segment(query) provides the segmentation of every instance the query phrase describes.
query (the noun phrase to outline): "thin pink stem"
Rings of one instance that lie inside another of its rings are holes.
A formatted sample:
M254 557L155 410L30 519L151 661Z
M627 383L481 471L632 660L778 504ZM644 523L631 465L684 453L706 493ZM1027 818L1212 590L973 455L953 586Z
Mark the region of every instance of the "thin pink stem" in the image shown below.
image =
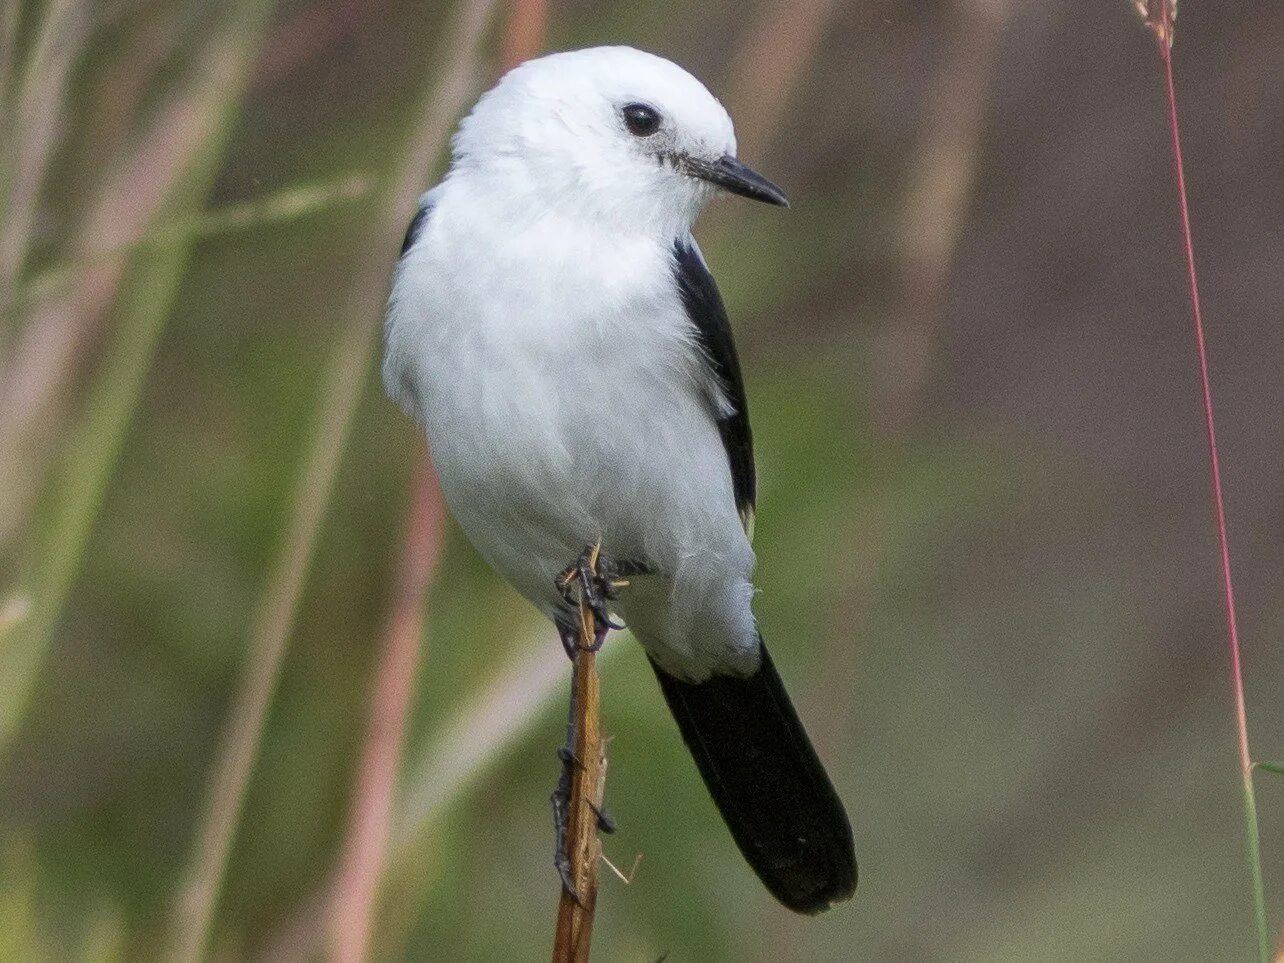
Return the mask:
M1194 332L1198 354L1215 514L1219 545L1227 632L1231 656L1242 795L1259 960L1269 960L1269 934L1266 916L1259 829L1253 778L1253 764L1250 750L1242 665L1221 475L1205 336L1200 301L1177 112L1172 58L1173 22L1174 9L1172 0L1160 0L1158 24L1148 15L1148 22L1155 26L1159 51L1164 67L1170 131L1186 256Z
M1181 215L1192 310L1193 326L1198 354L1207 439L1210 459L1212 490L1220 552L1225 613L1233 671L1240 760L1242 769L1251 776L1252 762L1249 745L1241 656L1223 492L1205 336L1201 308L1178 122L1171 50L1169 44L1162 39L1157 43L1164 63L1169 115L1169 123Z

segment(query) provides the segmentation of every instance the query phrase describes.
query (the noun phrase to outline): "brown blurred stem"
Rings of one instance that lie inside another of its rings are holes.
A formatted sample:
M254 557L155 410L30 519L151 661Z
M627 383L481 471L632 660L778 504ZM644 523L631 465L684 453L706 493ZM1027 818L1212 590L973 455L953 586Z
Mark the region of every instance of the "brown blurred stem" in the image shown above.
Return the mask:
M569 743L573 748L571 784L566 819L566 852L576 893L562 889L559 900L552 960L556 963L588 960L595 913L601 852L599 814L602 810L606 771L605 743L602 738L600 719L600 681L594 648L598 625L583 590L579 603L580 627L574 658ZM592 565L596 568L598 556L596 549L592 552Z
M912 425L919 414L935 356L935 329L973 193L985 128L985 112L1001 33L1015 6L1008 0L956 0L953 13L957 24L944 48L941 66L924 97L919 137L907 177L904 201L896 226L899 309L881 333L875 346L875 410L881 429L894 434Z

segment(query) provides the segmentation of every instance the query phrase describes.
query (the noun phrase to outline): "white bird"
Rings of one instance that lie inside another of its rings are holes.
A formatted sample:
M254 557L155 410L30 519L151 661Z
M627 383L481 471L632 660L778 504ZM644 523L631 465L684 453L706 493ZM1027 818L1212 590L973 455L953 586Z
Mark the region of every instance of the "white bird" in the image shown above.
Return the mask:
M612 604L645 648L687 744L738 845L771 893L792 909L813 913L851 895L857 878L848 818L768 658L752 609L754 463L745 392L724 306L690 230L702 207L722 190L787 207L783 192L737 160L733 125L726 111L698 80L666 59L622 46L552 54L514 68L467 114L453 141L453 161L442 183L423 195L404 242L387 310L383 380L390 396L425 425L431 453L450 511L487 562L559 626L565 642L577 623L557 578L586 546L600 543L605 558L634 577Z

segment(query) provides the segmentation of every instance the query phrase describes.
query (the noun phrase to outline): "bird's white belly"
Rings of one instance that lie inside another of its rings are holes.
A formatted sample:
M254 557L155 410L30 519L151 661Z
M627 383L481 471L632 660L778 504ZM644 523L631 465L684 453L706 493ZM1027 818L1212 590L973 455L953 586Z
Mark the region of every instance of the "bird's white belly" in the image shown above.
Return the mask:
M397 277L389 328L389 355L402 365L401 377L426 427L431 453L452 513L476 547L496 570L550 617L562 604L553 579L599 539L610 558L644 563L655 572L625 592L621 611L653 654L699 676L701 663L728 665L756 658L756 633L750 608L753 556L736 511L728 462L707 396L689 322L671 280L667 250L631 251L613 260L609 250L562 260L562 270L549 267L558 252L542 250L529 266L491 251L461 259L458 236L452 242L453 264L467 263L467 274L434 268L431 247ZM524 278L554 278L549 287L533 289Z
M452 510L480 551L527 596L547 610L557 604L552 578L599 538L611 557L645 562L671 572L684 556L709 550L736 520L725 453L704 401L692 385L645 364L637 353L545 350L542 363L533 365L528 353L515 365L509 352L491 352L465 340L453 351L442 352L442 364L424 372L424 415L432 451Z

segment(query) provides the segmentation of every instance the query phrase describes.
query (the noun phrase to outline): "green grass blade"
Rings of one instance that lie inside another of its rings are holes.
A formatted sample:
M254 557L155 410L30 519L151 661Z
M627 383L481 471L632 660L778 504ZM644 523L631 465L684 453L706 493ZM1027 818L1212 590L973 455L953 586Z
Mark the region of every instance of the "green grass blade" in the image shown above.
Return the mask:
M16 310L49 297L63 289L85 270L135 255L195 240L203 240L272 225L284 224L367 196L372 188L370 178L354 174L319 183L295 185L269 195L193 216L181 217L169 223L158 224L143 237L129 243L99 251L43 269L22 285L15 297L13 306Z
M159 336L184 273L194 241L189 237L135 258L121 284L112 336L61 465L53 477L28 551L22 590L31 598L28 616L14 631L0 653L0 754L3 758L29 704L34 683L74 580L144 383ZM243 0L229 8L193 87L182 95L203 126L162 208L167 221L200 209L209 193L229 136L230 126L271 7L269 0Z
M1261 855L1259 823L1251 770L1246 770L1242 782L1247 850L1250 872L1252 896L1259 957L1262 963L1270 963L1270 930L1267 917Z

